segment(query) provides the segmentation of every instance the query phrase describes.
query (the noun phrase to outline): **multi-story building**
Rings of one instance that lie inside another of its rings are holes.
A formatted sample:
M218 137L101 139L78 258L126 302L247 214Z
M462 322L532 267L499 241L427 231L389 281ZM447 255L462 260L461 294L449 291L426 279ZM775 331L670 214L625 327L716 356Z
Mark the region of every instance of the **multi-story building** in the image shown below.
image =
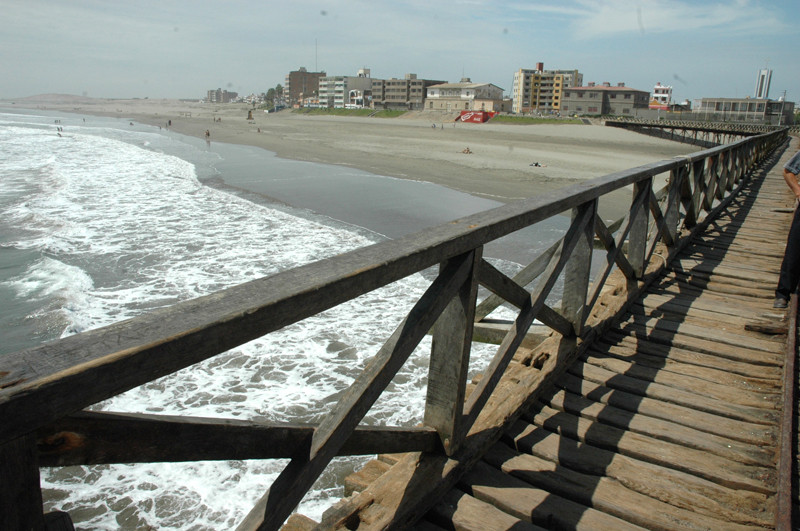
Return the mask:
M672 91L673 86L662 86L659 81L654 87L652 95L649 104L649 109L669 110L671 105Z
M615 86L611 86L607 81L599 85L591 83L584 87L572 87L564 91L561 106L562 113L572 114L607 115L634 115L636 109L648 109L650 96L649 92L634 89L626 87L624 83L619 83Z
M748 98L703 98L695 102L694 109L695 116L701 120L718 121L729 121L759 123L778 125L792 125L795 104L781 99L777 100Z
M460 111L464 110L504 112L508 110L508 104L503 98L503 89L492 84L482 83L472 83L469 78L464 78L458 83L446 83L429 86L427 90L425 109L430 110Z
M228 103L234 100L238 97L238 93L226 91L219 88L215 90L207 90L207 101L210 103Z
M375 108L405 110L423 110L428 86L442 84L446 81L418 79L416 74L406 74L404 79L393 78L388 80L372 79L372 101L371 106Z
M542 112L548 112L560 110L563 89L582 85L583 77L578 70L544 70L544 64L539 62L534 69L521 69L515 72L512 91L512 112L517 113Z
M326 72L308 72L305 67L301 67L296 71L292 71L285 76L284 91L284 98L288 106L304 106L303 102L310 99L314 100L318 97L319 83L320 78L326 76Z
M754 95L754 98L759 99L768 99L770 87L772 70L768 69L762 69L758 72Z
M321 107L336 108L344 108L350 105L351 98L359 98L363 102L367 102L371 96L372 82L369 69L360 69L357 76L329 76L321 77L319 81L319 104ZM368 103L362 103L362 105L368 106Z

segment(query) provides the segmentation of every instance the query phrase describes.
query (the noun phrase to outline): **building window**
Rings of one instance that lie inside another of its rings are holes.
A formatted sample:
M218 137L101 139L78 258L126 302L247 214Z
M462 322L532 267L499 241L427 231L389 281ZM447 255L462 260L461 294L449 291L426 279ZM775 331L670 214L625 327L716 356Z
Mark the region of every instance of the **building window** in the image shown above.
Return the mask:
M625 94L624 97L624 99L631 99L631 94Z
M622 111L623 114L630 114L630 109L628 108L624 108Z

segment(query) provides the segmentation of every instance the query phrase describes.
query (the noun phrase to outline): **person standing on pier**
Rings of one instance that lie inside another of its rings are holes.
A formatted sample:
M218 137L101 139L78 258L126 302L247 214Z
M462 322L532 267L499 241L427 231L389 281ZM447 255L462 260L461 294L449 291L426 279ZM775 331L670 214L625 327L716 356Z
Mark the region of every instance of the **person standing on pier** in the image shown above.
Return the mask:
M797 177L800 173L800 150L784 166L783 173L785 181L795 196L795 209L783 259L773 308L786 308L791 294L796 290L800 276L800 209L798 205L800 201L800 184Z

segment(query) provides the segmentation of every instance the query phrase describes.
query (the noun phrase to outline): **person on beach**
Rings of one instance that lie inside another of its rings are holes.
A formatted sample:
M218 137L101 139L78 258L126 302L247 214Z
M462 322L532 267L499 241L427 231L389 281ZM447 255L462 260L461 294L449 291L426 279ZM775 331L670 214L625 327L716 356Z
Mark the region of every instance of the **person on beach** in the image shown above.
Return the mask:
M798 205L800 201L800 183L798 183L798 174L800 174L800 150L784 165L783 175L787 184L795 196L795 208L781 267L778 285L776 289L773 308L787 308L790 295L796 291L800 275L800 209Z

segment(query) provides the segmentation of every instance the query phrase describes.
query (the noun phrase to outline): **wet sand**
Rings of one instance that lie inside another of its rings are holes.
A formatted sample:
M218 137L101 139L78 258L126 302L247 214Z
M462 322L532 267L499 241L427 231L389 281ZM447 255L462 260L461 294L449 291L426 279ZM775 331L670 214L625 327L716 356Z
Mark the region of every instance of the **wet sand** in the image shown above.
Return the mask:
M617 171L694 152L697 147L597 125L554 124L526 125L454 123L455 113L415 112L396 118L366 118L309 115L286 110L276 113L266 113L243 104L208 104L169 100L110 100L51 97L47 99L18 101L16 105L123 118L170 129L175 132L203 138L208 130L210 141L257 146L274 152L283 158L348 166L380 175L435 183L459 191L501 202L511 202ZM631 193L621 190L601 202L601 215L607 220L623 216ZM471 154L462 153L468 147Z

